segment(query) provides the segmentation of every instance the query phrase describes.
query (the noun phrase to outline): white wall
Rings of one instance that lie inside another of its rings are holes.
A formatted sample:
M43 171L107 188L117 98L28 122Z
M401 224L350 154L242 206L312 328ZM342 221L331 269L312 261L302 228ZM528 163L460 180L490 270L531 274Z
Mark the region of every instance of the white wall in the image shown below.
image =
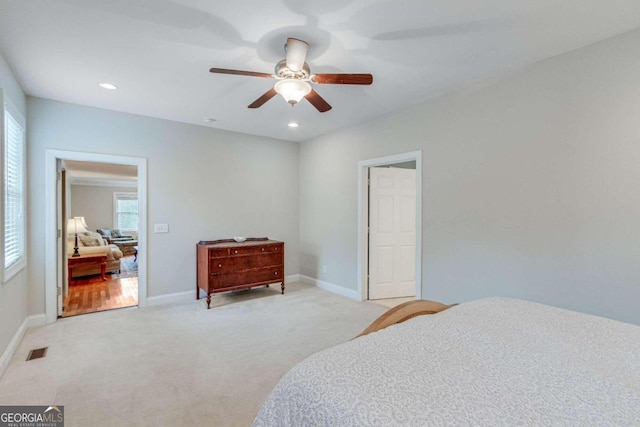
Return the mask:
M286 242L286 274L297 274L299 270L298 175L298 144L163 120L28 97L29 139L31 229L29 313L44 313L44 253L42 245L44 230L44 167L45 149L91 152L148 158L148 295L153 296L192 290L195 298L196 271L195 244L202 239L215 239L236 236L266 236ZM152 234L153 223L168 223L171 230L169 234Z
M351 289L356 289L357 161L416 150L423 150L423 269L422 298L452 303L496 295L529 299L640 324L640 96L640 30L537 64L497 82L438 99L359 126L300 144L301 273ZM317 270L323 263L329 268L325 275Z
M0 357L4 353L13 337L27 317L27 274L26 269L22 271L5 283L0 283ZM15 107L26 117L26 100L25 95L8 64L2 55L0 55L0 88L5 97L8 97ZM4 256L2 252L5 245L0 245L0 256ZM0 96L0 108L2 108L2 96ZM28 264L32 262L32 259L27 259ZM0 139L0 148L2 143Z
M90 230L95 232L97 228L114 228L113 205L113 196L114 192L136 192L136 188L114 187L91 185L71 185L71 216L84 216Z

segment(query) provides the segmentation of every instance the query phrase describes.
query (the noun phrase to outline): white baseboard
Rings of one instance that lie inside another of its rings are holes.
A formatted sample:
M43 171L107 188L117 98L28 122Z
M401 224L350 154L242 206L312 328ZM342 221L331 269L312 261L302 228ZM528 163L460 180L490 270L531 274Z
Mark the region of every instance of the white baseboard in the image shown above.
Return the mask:
M300 282L301 280L301 275L299 274L295 274L293 275L285 276L285 283Z
M36 327L45 326L46 324L46 316L44 313L40 313L42 314L28 316L27 321L27 328L32 328Z
M188 292L183 292L167 294L151 297L146 298L146 306L154 306L184 303L197 301L195 299L195 291L186 291ZM301 277L298 273L294 275L290 275L285 277L285 283L297 282L301 281Z
M21 341L28 329L46 325L46 318L44 313L41 314L28 316L22 323L18 329L4 352L0 358L0 378L8 366Z
M163 305L191 302L195 301L195 291L188 291L186 292L181 292L161 295L157 296L149 297L146 300L146 305L147 307Z
M314 285L322 289L357 301L361 301L356 290L348 289L341 286L304 275L300 275L300 278L303 283Z
M12 357L17 349L18 346L25 334L28 329L29 317L27 317L20 326L14 335L12 339L4 352L0 358L0 377L2 376L9 364Z

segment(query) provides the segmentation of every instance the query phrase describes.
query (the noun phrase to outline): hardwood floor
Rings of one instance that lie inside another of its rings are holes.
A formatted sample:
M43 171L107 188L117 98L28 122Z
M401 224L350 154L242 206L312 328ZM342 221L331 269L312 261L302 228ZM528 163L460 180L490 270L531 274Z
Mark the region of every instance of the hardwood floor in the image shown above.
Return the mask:
M63 310L62 317L66 317L94 312L134 306L138 305L138 288L137 263L132 256L122 257L120 274L107 275L107 281L103 281L99 275L90 276L74 279L69 288L69 293L63 300Z

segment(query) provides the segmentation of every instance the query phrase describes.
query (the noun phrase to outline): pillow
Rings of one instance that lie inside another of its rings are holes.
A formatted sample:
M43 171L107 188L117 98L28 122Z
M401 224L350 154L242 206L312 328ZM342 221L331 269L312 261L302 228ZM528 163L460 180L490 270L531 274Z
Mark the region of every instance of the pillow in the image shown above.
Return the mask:
M101 229L97 229L97 232L103 236L107 238L110 238L111 236L111 230L109 229L99 228Z
M93 236L78 236L79 240L82 242L83 246L87 247L96 246L100 246L100 244L99 239Z
M115 238L119 238L123 236L122 235L119 229L112 229L111 232L111 236Z

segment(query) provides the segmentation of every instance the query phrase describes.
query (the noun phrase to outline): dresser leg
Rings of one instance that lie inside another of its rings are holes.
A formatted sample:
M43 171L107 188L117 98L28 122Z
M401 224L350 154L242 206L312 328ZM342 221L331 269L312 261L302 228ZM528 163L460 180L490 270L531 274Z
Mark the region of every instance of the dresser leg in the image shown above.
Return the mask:
M207 308L210 309L211 295L209 292L207 295Z
M281 286L281 294L284 294L285 287L285 283L286 282L282 281Z

